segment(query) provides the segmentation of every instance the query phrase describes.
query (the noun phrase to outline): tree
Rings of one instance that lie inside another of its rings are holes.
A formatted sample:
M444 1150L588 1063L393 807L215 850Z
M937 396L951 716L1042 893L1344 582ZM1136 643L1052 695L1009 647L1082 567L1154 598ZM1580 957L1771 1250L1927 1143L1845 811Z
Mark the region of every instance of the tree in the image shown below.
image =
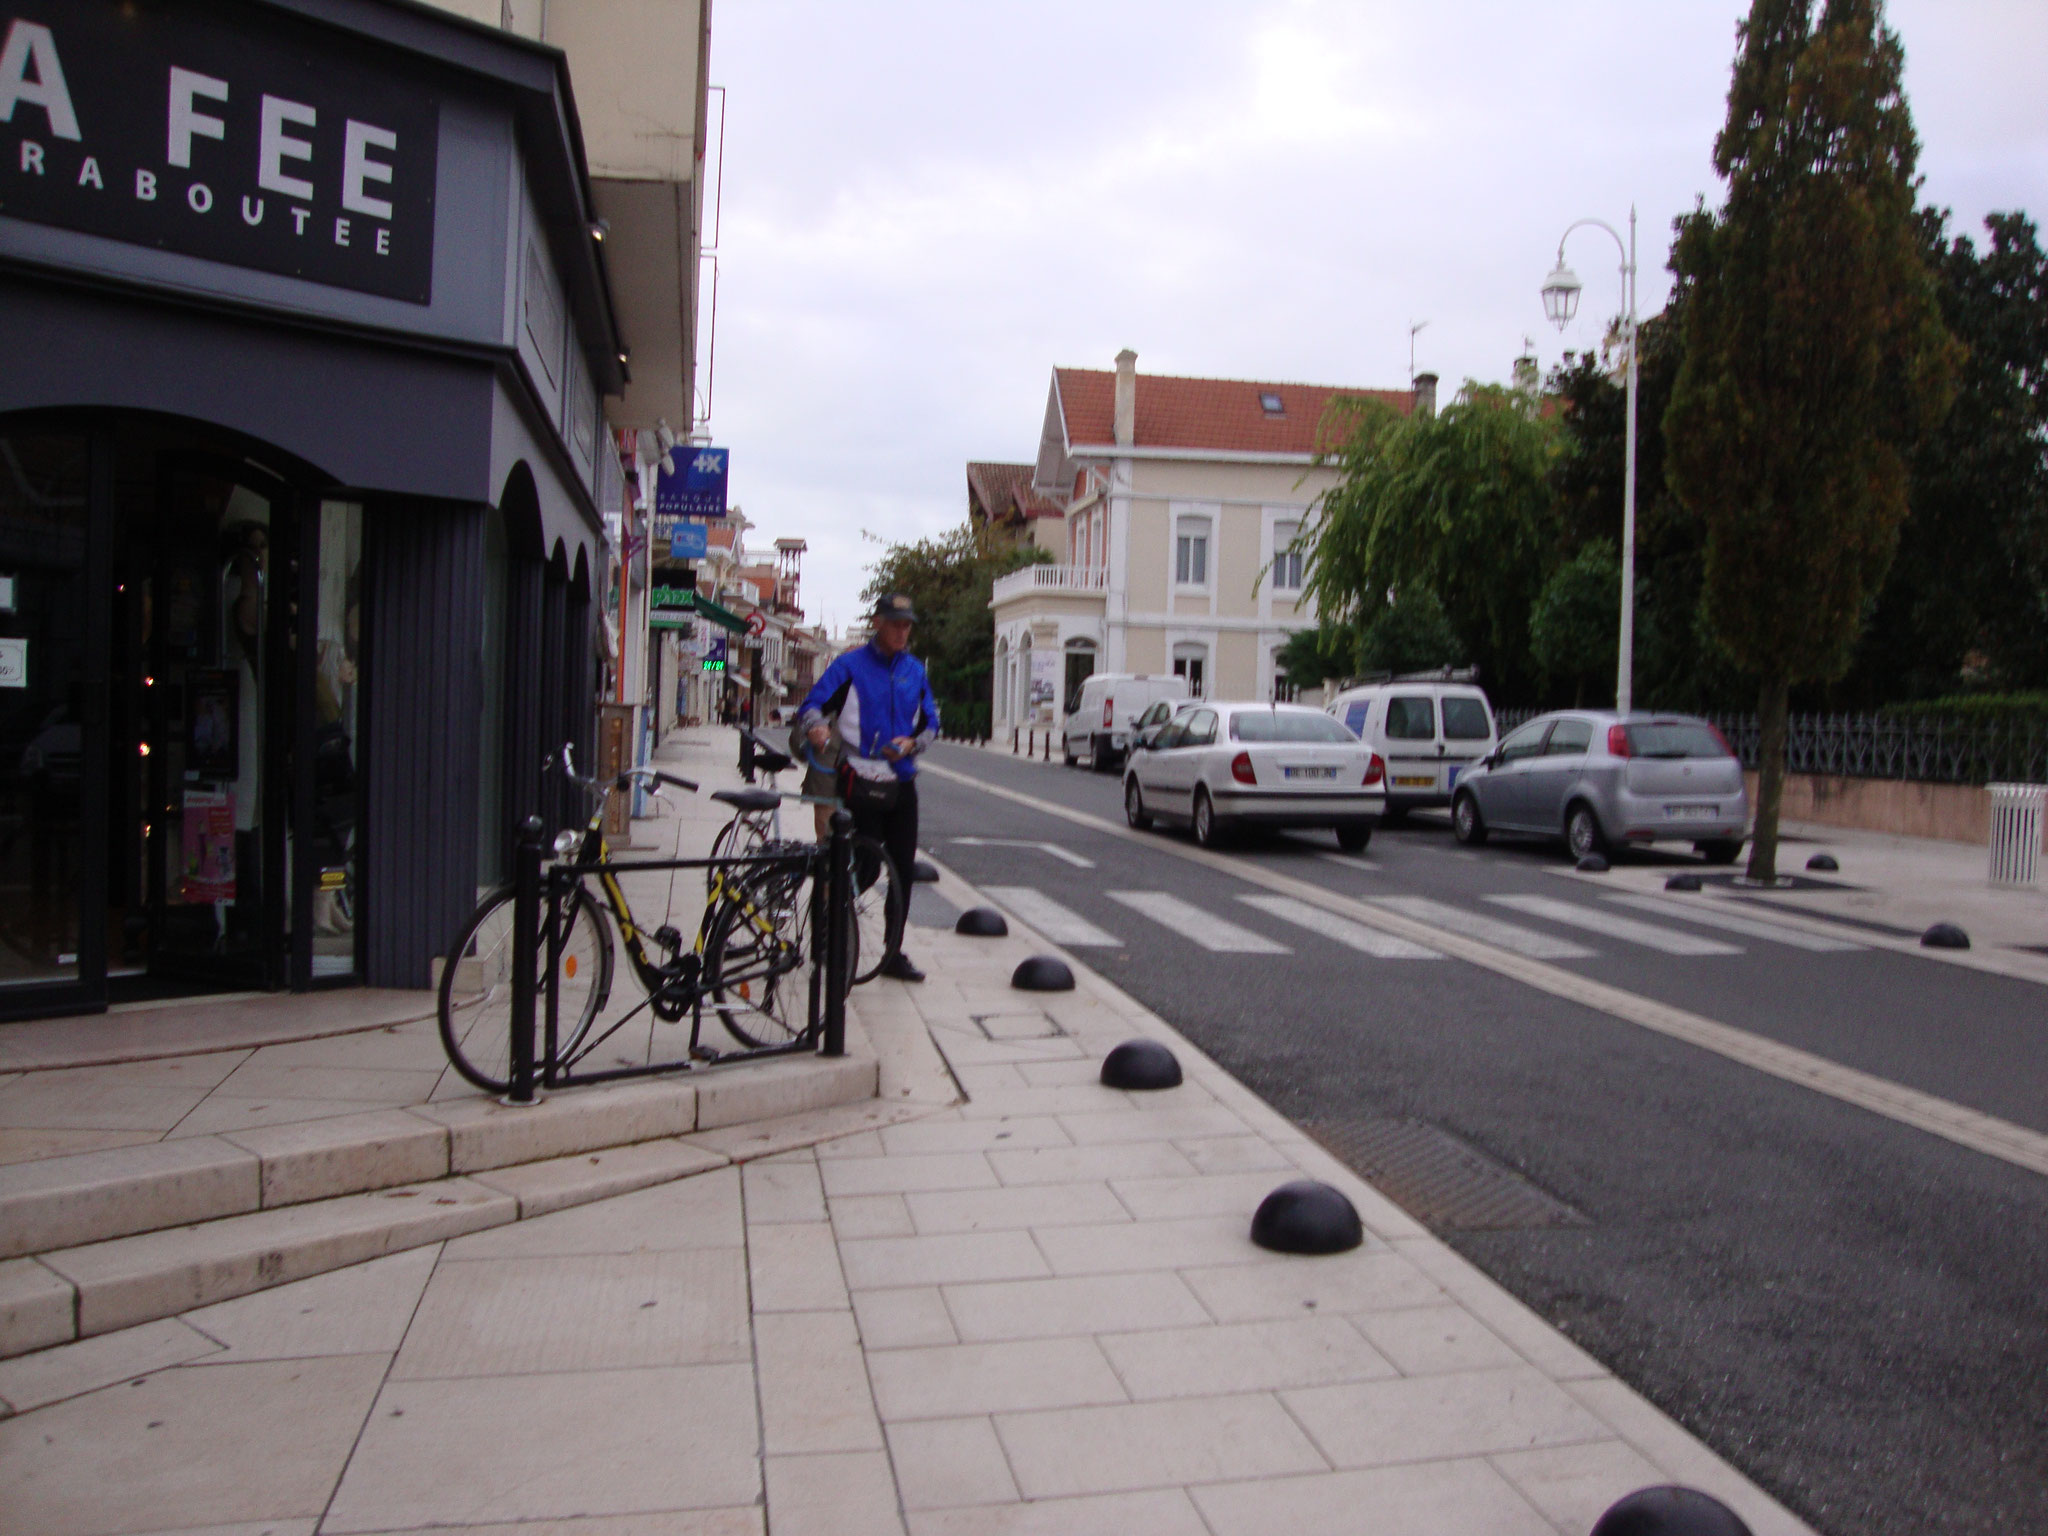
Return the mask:
M1051 555L1031 544L1014 545L969 522L936 538L888 545L873 567L862 597L869 605L888 593L909 594L920 619L915 649L924 663L942 715L950 729L986 729L990 704L994 638L993 615L989 607L991 585L997 578L1026 565L1051 562Z
M1790 685L1840 677L1892 558L1907 505L1906 453L1946 409L1958 348L1943 326L1913 220L1916 144L1900 81L1903 53L1895 35L1879 23L1876 0L1827 0L1816 26L1812 0L1752 0L1713 162L1729 189L1719 215L1701 209L1681 220L1672 262L1685 302L1685 352L1664 424L1672 490L1707 526L1703 598L1715 637L1757 682L1762 745L1750 878L1774 881Z
M1557 425L1520 393L1468 382L1452 405L1436 416L1403 416L1379 401L1339 401L1326 428L1344 444L1320 458L1339 467L1340 481L1317 500L1306 531L1306 585L1328 622L1357 625L1363 640L1393 595L1421 589L1437 599L1461 655L1451 659L1475 662L1497 702L1527 699L1537 682L1528 657L1528 616L1556 553L1555 499L1547 480L1557 449Z
M1453 666L1462 660L1465 651L1437 595L1427 585L1411 584L1398 590L1374 610L1362 611L1355 669L1362 673L1408 673Z
M1294 632L1276 653L1276 662L1282 674L1297 689L1320 687L1326 680L1346 677L1356 668L1358 638L1355 626L1324 624Z
M1609 539L1596 538L1587 542L1571 560L1558 567L1542 590L1531 616L1531 656L1548 680L1570 684L1573 707L1582 707L1590 685L1596 697L1615 675L1618 650L1620 563L1617 549Z

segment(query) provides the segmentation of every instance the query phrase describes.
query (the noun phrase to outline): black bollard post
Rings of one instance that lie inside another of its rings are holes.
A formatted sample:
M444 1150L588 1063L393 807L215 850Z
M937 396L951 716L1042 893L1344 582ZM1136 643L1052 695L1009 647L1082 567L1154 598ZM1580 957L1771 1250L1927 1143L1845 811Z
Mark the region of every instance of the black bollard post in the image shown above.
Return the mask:
M523 821L515 858L513 982L509 1049L511 1082L507 1102L525 1106L534 1103L534 1035L536 991L539 970L540 884L543 822L536 814Z
M851 856L852 815L842 808L832 812L827 850L828 876L825 1012L821 1053L829 1058L845 1055L845 1005L851 969L851 940L850 923L852 899Z

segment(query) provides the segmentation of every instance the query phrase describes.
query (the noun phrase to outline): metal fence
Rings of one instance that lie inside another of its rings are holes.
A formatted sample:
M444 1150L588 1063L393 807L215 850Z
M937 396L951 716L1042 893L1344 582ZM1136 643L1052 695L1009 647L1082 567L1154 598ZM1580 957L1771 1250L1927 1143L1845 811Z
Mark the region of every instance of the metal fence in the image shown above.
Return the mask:
M1966 717L1871 714L1792 714L1788 722L1787 769L1791 773L1975 785L1995 781L2039 783L2048 778L2048 719L2017 716ZM1761 727L1755 714L1701 714L1721 730L1746 768L1757 768ZM1525 709L1496 711L1497 724L1502 735L1543 712Z

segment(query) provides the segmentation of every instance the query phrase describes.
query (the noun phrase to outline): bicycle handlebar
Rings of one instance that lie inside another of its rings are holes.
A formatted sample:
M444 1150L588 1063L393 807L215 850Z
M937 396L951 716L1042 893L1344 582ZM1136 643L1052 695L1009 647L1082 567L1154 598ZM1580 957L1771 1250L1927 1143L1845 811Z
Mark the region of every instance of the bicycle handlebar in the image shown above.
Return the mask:
M575 770L572 743L564 743L558 762L552 755L544 761L543 767L558 766L569 780L591 793L603 793L615 788L625 790L636 780L646 780L650 786L649 792L658 795L660 785L669 785L694 793L701 787L693 781L648 767L635 767L623 771L610 781L581 775Z

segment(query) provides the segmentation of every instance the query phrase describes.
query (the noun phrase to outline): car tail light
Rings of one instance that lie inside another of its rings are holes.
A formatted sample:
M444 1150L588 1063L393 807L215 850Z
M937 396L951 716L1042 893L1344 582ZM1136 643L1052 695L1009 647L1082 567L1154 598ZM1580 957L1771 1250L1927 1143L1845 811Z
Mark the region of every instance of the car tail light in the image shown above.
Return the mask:
M1256 784L1256 779L1252 763L1248 752L1240 751L1231 761L1230 768L1232 777L1236 782L1244 784Z
M1632 756L1632 748L1626 726L1618 723L1610 726L1607 738L1607 748L1610 755L1619 758L1628 758Z
M1377 753L1369 753L1367 765L1362 783L1368 787L1382 782L1385 770L1384 762Z
M1722 732L1713 723L1708 723L1707 728L1720 746L1724 755L1731 757L1736 755Z
M1103 705L1102 726L1106 729L1113 725L1113 698L1105 697Z

